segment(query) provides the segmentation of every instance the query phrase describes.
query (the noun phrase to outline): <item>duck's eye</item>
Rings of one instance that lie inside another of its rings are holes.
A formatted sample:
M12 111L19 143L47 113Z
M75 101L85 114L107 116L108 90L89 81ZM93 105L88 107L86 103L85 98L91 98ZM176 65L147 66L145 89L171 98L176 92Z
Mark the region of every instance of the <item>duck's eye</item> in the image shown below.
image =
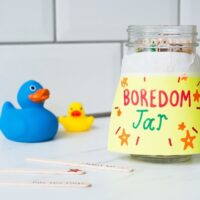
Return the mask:
M35 90L36 92L36 86L32 85L29 87L30 90L34 92Z
M82 106L81 108L80 106L80 110L83 110Z
M72 106L70 109L71 110L73 110Z

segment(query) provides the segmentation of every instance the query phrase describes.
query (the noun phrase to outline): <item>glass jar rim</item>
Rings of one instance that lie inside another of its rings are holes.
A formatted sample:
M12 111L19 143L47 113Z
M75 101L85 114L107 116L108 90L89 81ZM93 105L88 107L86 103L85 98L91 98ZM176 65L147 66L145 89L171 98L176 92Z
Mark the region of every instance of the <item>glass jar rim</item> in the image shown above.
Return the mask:
M197 47L198 45L199 40L197 38L197 29L196 25L129 25L127 30L128 34L128 41L127 46L131 47L136 46L139 48L145 45L140 43L145 39L154 40L154 39L159 41L162 40L169 39L175 41L175 44L173 41L171 47L177 47L177 49L180 45L179 42L181 42L181 46L185 48L186 47ZM146 46L145 48L151 48L147 46ZM177 40L179 40L178 44Z
M130 33L135 33L135 34L143 32L147 34L154 34L158 33L162 35L166 35L181 34L197 35L197 30L196 25L129 25L127 31Z

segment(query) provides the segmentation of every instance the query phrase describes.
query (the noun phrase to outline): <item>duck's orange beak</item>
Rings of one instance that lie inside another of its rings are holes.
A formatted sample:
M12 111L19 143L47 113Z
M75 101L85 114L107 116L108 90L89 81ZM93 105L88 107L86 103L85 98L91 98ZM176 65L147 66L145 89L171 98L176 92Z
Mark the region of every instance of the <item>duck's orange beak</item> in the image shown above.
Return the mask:
M43 102L44 101L49 98L50 93L48 89L40 89L38 90L34 93L30 95L29 94L29 99L34 102L39 103Z
M81 116L81 112L79 111L73 111L72 113L71 111L71 116L76 117L77 117Z

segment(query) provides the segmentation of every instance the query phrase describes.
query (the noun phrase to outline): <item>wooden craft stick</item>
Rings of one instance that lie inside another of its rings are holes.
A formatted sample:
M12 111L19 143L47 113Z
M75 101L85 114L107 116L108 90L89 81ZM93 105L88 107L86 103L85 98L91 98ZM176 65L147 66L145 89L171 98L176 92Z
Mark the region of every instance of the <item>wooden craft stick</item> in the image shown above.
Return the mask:
M67 187L80 188L84 188L89 187L92 185L89 183L74 181L46 181L40 180L42 181L35 181L19 182L13 182L15 181L7 182L0 182L0 186L17 186L21 187L28 186L37 186L50 187L63 188Z
M85 171L84 171L77 169L61 170L36 170L20 169L0 169L0 173L7 173L24 174L36 174L53 175L81 175L85 174Z
M127 167L115 166L116 165L102 164L89 162L75 163L63 161L55 160L46 159L32 158L27 158L26 160L29 162L35 162L49 164L55 164L69 166L78 167L89 168L99 170L107 170L111 171L126 172L130 172L128 173L135 171L131 168Z

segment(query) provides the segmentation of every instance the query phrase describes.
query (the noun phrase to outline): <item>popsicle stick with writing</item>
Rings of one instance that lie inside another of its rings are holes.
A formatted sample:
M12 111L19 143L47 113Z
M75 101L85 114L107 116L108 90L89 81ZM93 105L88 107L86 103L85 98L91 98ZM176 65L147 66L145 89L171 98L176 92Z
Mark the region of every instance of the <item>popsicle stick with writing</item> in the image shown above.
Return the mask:
M15 181L7 182L1 182L0 180L0 186L17 186L22 187L26 186L39 187L37 186L50 187L63 188L67 187L80 188L86 188L91 186L91 184L89 183L73 181L46 181L40 180L42 181L35 181L19 182L13 182Z
M26 169L0 169L0 173L2 174L3 173L7 173L24 174L36 174L53 175L82 175L86 173L87 172L77 169L61 170L45 170L47 169L43 170L33 169L32 170Z
M76 163L63 161L47 159L31 158L30 158L25 159L29 162L33 162L49 164L55 164L69 166L78 167L89 168L99 170L117 171L120 172L130 172L128 173L135 171L132 168L119 166L112 165L106 164L94 163L90 162L86 162Z

